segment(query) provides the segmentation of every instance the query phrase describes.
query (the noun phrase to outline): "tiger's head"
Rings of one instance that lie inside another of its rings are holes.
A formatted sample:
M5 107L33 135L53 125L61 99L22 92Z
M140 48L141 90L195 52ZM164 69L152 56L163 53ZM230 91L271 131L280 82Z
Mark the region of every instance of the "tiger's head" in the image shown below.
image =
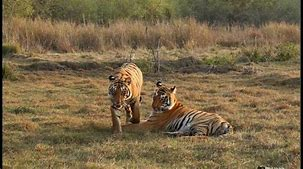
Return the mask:
M172 109L176 102L177 102L176 93L176 87L174 86L170 88L167 87L163 85L162 84L159 80L156 84L157 87L153 95L153 99L152 106L154 112L161 112L166 111Z
M121 78L110 75L109 78L111 84L109 85L108 94L110 98L112 103L112 107L116 109L121 109L126 103L124 102L130 98L131 98L132 94L130 89L131 79L130 77L125 78Z

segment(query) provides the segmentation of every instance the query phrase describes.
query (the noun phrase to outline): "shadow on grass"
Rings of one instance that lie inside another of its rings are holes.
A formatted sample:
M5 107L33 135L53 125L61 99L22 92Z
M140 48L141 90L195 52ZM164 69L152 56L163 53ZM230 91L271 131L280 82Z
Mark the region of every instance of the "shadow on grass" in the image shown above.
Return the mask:
M126 141L130 141L134 140L139 141L143 141L147 139L147 138L151 139L155 137L155 135L160 136L167 137L159 133L143 132L124 132L120 135L116 135L112 133L111 127L103 124L88 123L78 127L63 127L55 126L49 127L45 126L39 130L36 134L32 134L27 136L23 139L26 144L38 143L42 143L50 145L65 144L70 144L85 145L93 143L102 143L106 142L110 140L115 141L123 140Z
M26 138L24 138L25 142L28 142L29 144L34 142L47 144L51 145L62 144L74 144L81 145L88 144L96 142L100 142L101 143L105 141L110 137L111 137L111 132L109 128L101 128L97 130L88 128L79 130L81 129L74 130L72 129L56 128L40 130L40 132L35 135L26 136Z
M62 71L66 70L79 71L91 71L96 70L104 72L110 72L115 69L121 66L124 62L123 60L119 61L107 62L103 62L101 63L93 61L89 62L82 62L60 61L57 62L41 60L27 65L21 66L24 70L31 71ZM233 70L237 70L231 65L215 65L217 66L207 64L202 61L197 59L193 57L188 57L186 58L182 58L177 60L165 61L161 61L160 71L164 73L172 73L176 72L183 73L195 73L199 72L208 73L226 73ZM154 63L147 59L139 59L133 61L141 69L143 73L147 74L151 74L155 73Z
M262 76L258 76L254 78L249 79L246 83L248 84L259 85L267 87L275 87L289 89L299 89L301 84L301 80L300 77L296 77L294 78L289 76L276 73L272 74L267 74Z
M201 60L197 59L193 57L188 57L184 58L181 58L177 60L167 61L162 61L161 64L161 71L167 72L171 72L171 73L175 72L182 73L200 73L198 72L207 73L226 73L230 71L234 71L236 70L233 65L229 64L214 65L208 64Z
M28 65L22 66L23 69L29 71L57 71L72 70L76 71L85 70L92 70L101 68L105 67L104 64L102 64L95 62L78 62L62 61L58 62L46 61L41 61L33 63L32 63Z

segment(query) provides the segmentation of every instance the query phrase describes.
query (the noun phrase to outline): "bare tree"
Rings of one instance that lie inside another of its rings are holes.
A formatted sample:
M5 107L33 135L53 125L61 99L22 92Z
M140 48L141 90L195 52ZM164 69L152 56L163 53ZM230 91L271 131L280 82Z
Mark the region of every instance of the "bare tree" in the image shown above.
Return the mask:
M148 37L150 38L145 38L147 39L147 43L146 45L148 50L149 50L152 57L152 66L154 70L154 73L160 73L161 62L159 61L161 60L160 57L161 39L161 35L150 35L148 31L147 26L145 31L146 33L146 37L150 36Z
M156 68L155 72L160 73L160 38L157 43L156 54L154 57L155 66Z
M149 50L152 57L152 66L154 70L154 73L160 73L161 62L160 61L160 43L161 45L160 39L158 39L157 43L158 44L152 47L148 47Z
M138 42L134 40L131 42L131 50L129 56L129 62L133 62L132 61L135 55L135 52L138 47Z

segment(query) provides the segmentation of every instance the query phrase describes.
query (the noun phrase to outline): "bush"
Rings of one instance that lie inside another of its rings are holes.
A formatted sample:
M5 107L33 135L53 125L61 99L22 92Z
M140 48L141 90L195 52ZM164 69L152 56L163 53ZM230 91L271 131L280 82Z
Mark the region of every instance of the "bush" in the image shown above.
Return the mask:
M17 16L18 17L27 17L31 16L34 11L32 6L33 4L32 0L4 0L2 6L3 13L5 17Z
M277 46L277 52L276 56L274 60L277 61L286 61L299 56L299 50L298 46L294 45L296 44L291 43L287 43L285 44L281 44Z
M244 56L248 57L251 62L256 62L254 63L263 62L270 61L272 56L270 53L270 51L268 50L263 49L259 48L244 48L246 49L242 49L242 52Z
M247 57L248 57L250 61L258 63L258 62L275 61L286 61L295 58L299 57L299 50L298 45L297 45L293 43L283 43L281 44L280 44L275 47L266 47L260 48L262 47L256 48L246 48L242 49L242 54Z
M153 67L152 63L153 64L151 60L149 59L138 59L133 62L140 68L143 73L150 73L154 71Z
M10 54L19 53L20 51L20 50L19 46L10 44L6 44L2 45L2 56L6 56Z
M7 63L3 63L5 64L2 64L2 79L12 80L16 80L17 79L15 73L15 71L11 65Z

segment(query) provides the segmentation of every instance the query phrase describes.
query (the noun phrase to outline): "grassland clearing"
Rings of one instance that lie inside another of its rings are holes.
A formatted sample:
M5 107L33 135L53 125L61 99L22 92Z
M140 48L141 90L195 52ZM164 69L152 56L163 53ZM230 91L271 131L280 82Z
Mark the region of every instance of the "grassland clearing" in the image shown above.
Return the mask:
M147 118L151 110L151 96L157 80L161 80L166 84L178 86L177 97L186 105L201 110L218 113L234 126L234 134L216 138L186 137L174 138L168 137L160 133L124 133L122 137L114 137L111 133L111 120L109 108L110 103L107 95L108 77L114 68L118 66L128 58L129 50L113 50L100 53L78 53L56 54L52 53L38 54L19 54L4 58L4 61L15 67L17 80L3 80L3 165L15 168L125 168L254 168L261 165L271 167L299 168L300 158L299 140L300 136L300 65L297 59L282 62L238 63L231 65L228 69L221 65L210 68L207 64L203 67L200 62L194 59L202 61L205 56L210 57L223 53L237 53L240 49L224 48L211 48L200 50L161 50L163 60L160 74L153 73L149 54L146 50L138 49L135 54L134 60L144 72L143 101L141 109L143 119ZM245 67L251 67L254 71L245 72Z

